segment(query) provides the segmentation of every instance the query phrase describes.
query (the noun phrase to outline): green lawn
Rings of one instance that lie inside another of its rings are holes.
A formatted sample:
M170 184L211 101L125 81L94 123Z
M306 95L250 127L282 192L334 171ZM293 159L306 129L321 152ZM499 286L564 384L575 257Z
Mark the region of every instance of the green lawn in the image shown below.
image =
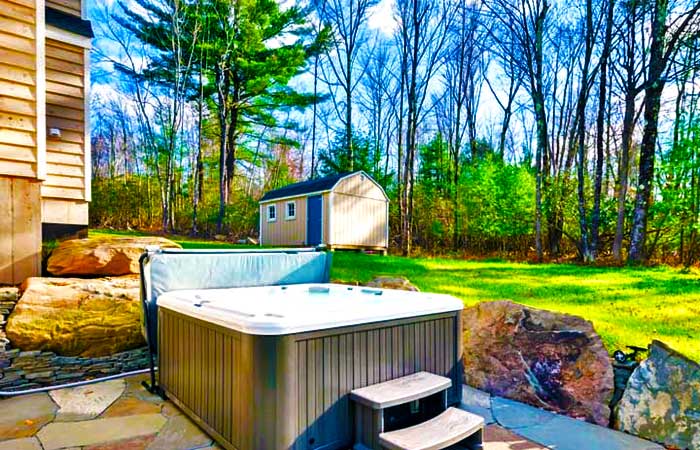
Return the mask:
M592 321L610 351L628 345L646 346L653 338L661 340L695 360L700 361L700 278L697 273L686 273L668 268L601 268L562 264L535 265L494 261L467 261L461 260L389 257L384 258L350 253L337 253L334 257L333 278L345 281L366 281L379 274L402 275L407 277L422 290L451 294L463 300L466 306L482 301L507 299L530 306L577 315Z
M472 261L441 259L387 257L341 252L334 253L332 279L348 282L365 282L377 275L399 275L407 277L422 290L450 294L462 299L467 306L482 301L507 299L530 306L578 315L592 321L610 351L629 345L645 346L653 339L659 339L695 360L700 361L700 275L696 272L686 273L670 268L601 268L562 264L535 265L497 261ZM233 246L225 243L201 241L174 237L185 248L224 248ZM91 232L92 236L108 232Z

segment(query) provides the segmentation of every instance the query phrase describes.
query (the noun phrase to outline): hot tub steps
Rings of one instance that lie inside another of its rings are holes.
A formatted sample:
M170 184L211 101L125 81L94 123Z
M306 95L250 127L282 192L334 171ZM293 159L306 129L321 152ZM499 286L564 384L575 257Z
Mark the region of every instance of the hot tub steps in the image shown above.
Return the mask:
M355 450L374 449L416 450L443 449L459 443L461 447L470 450L480 450L482 445L484 418L455 408L447 408L447 391L453 382L448 378L427 372L419 372L404 377L353 390L350 395L355 404Z
M379 434L379 442L382 447L392 450L434 450L443 449L455 444L461 443L460 447L472 450L480 449L482 444L482 430L484 426L484 419L478 416L451 406L438 416L420 424L399 430ZM462 442L470 439L474 442Z
M398 405L407 403L427 397L434 394L444 392L451 387L451 379L427 372L419 372L410 375L358 389L351 391L351 398L355 401L376 410L389 408Z

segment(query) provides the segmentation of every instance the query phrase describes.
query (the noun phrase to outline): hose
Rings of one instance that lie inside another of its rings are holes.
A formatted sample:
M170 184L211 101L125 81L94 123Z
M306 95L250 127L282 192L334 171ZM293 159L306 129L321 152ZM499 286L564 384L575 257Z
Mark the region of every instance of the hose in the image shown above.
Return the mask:
M132 371L93 379L57 385L29 389L17 391L0 391L0 398L46 392L53 390L76 387L93 384L100 382L123 378L138 375L150 373L150 369L139 369L141 370Z

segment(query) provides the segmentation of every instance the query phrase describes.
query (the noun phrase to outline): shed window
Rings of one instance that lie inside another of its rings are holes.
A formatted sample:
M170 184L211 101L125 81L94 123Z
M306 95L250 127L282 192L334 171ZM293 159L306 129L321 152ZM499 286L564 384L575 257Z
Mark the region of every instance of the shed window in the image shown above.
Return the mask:
M286 203L286 219L288 220L292 220L296 218L296 203L293 201L291 201Z
M267 209L268 221L269 222L275 222L276 220L276 205L269 205Z

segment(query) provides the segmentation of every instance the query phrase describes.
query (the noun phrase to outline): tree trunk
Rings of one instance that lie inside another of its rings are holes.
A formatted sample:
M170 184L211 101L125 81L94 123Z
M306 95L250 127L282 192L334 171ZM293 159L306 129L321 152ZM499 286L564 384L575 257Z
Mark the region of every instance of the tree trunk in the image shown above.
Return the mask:
M535 226L536 230L536 246L537 258L539 262L543 261L542 229L543 207L543 195L544 179L547 175L547 166L545 162L548 151L548 142L544 98L539 92L535 92L533 96L533 102L535 106L536 128L537 137L536 174L536 222ZM550 225L550 236L552 229Z
M311 166L310 175L310 179L314 179L316 170L316 148L317 140L316 136L317 132L317 107L318 101L317 97L318 93L318 78L319 56L316 55L314 65L314 74L313 93L314 97L313 106L312 139Z
M354 163L355 158L353 145L352 126L352 61L350 52L346 52L347 83L346 90L346 113L345 122L346 144L348 153L349 167L350 172L354 171Z
M644 262L649 255L645 255L646 232L651 195L653 190L654 176L655 153L658 131L658 122L661 99L665 83L662 77L665 70L666 60L664 55L666 23L668 4L668 0L656 0L653 17L651 36L652 40L650 48L647 84L646 83L644 106L644 117L645 123L640 153L638 189L636 197L630 241L630 248L628 258L628 263L637 264Z
M612 40L612 31L614 15L615 0L608 0L608 7L606 21L606 30L600 64L600 76L599 99L596 123L596 160L594 184L594 203L591 221L591 248L593 259L597 257L600 250L599 235L601 202L603 179L603 171L605 159L604 137L605 125L605 113L607 102L607 90L608 62Z
M591 250L585 194L586 148L585 144L586 126L586 111L588 96L589 70L593 47L593 21L592 0L586 0L586 21L585 52L579 94L576 113L578 158L577 176L578 182L578 187L577 191L578 197L579 220L580 230L580 250L582 261L588 263L594 261L594 255Z
M645 123L640 152L639 175L638 186L633 217L633 222L630 239L630 246L628 262L634 264L643 263L649 255L645 255L646 232L649 208L651 201L651 194L653 190L656 140L658 133L658 117L664 83L660 80L653 83L654 86L645 91L644 112Z
M635 124L636 98L638 91L636 85L634 68L636 40L636 11L632 2L632 9L628 14L627 24L628 38L626 53L625 109L622 126L620 156L618 166L618 179L616 196L617 200L617 212L616 229L613 244L613 257L618 262L622 262L622 248L624 233L626 206L626 201L628 186L630 156L632 148L632 138Z

